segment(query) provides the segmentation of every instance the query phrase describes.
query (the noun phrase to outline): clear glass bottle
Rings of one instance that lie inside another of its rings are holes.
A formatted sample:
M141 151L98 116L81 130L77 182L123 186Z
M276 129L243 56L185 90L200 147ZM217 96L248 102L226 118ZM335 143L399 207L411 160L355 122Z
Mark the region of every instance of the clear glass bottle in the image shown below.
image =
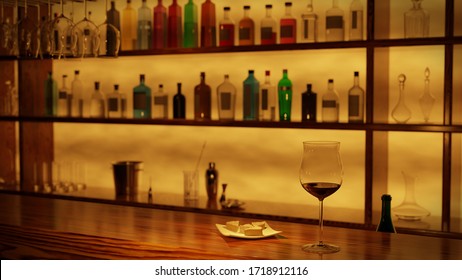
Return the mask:
M261 45L269 45L276 44L277 42L277 24L276 20L272 17L272 6L271 4L267 4L266 6L265 4L266 13L265 17L261 20L260 27Z
M287 69L283 69L283 76L281 80L279 81L278 86L278 93L279 109L279 113L280 121L290 121L291 119L292 92L292 83L290 79L288 77L288 73Z
M235 34L235 27L234 23L230 17L229 15L230 11L230 7L224 7L224 16L222 20L220 21L219 26L219 46L234 46Z
M168 119L168 95L169 94L164 91L163 84L159 84L158 90L153 95L152 117L152 118L157 119Z
M404 86L406 80L406 76L404 74L400 74L398 77L399 87L399 98L398 102L392 111L391 115L394 120L398 123L406 123L411 117L411 112L407 106L405 101L405 97Z
M381 196L382 203L381 218L376 230L377 232L381 232L396 233L396 231L393 224L391 214L391 202L392 198L389 194L385 194Z
M183 46L187 48L194 48L198 47L198 39L199 35L198 24L198 13L196 4L194 4L193 0L189 0L184 9L184 25L183 42Z
M343 10L338 7L338 0L333 0L333 4L332 8L328 9L326 12L326 41L344 41L344 14Z
M239 45L254 45L255 43L255 25L253 20L251 19L250 14L250 7L251 6L248 5L244 6L244 13L243 17L239 22Z
M57 108L58 90L57 82L53 79L52 72L49 72L46 80L45 81L44 89L45 95L44 93L45 99L45 115L50 116L56 116L57 112Z
M173 118L176 119L185 119L186 117L186 99L181 90L182 85L181 83L177 83L177 93L174 95L173 100Z
M216 19L215 4L210 0L206 0L201 6L201 47L214 47L217 45L216 34Z
M70 91L66 84L67 79L67 75L63 75L62 78L62 86L59 88L58 93L58 108L57 116L62 117L68 117L69 115L69 93Z
M425 82L424 93L420 96L419 100L419 104L423 114L425 123L428 123L431 113L433 107L435 102L435 98L431 93L429 89L429 87L430 79L429 81L430 71L428 67L427 67L424 72L425 76Z
M205 72L201 72L200 77L200 83L194 87L194 116L195 120L211 120L211 90L210 86L206 84L205 79Z
M286 2L285 5L285 14L280 20L280 42L281 44L285 44L296 43L297 39L297 24L296 19L292 16L291 11L292 3L290 2Z
M145 84L145 75L140 73L140 84L133 89L133 118L151 118L151 88Z
M168 25L167 20L167 10L165 6L163 6L162 0L158 0L158 4L153 9L153 32L152 41L153 39L152 45L154 49L164 49L167 45L167 29Z
M181 7L177 2L177 0L173 0L171 5L168 8L168 39L167 46L170 48L179 48L183 46L183 39L182 16L182 11Z
M152 49L152 24L151 20L152 20L151 10L147 6L147 0L142 0L142 6L138 9L138 13L137 36L137 49L141 50Z
M107 94L107 114L108 118L120 118L121 116L121 103L119 91L119 85L115 83L114 87L114 91L110 93Z
M334 80L329 78L328 83L328 89L326 93L322 96L322 121L325 122L338 122L339 120L339 96L337 92L334 88Z
M317 16L315 12L313 11L313 7L312 0L309 0L307 7L304 13L302 13L302 27L301 42L316 42L317 40Z
M95 82L94 86L94 90L91 96L90 107L90 117L97 118L104 118L106 110L105 109L105 98L103 93L100 88L100 82Z
M121 46L122 50L132 50L136 49L137 39L137 14L135 9L131 5L131 0L127 0L126 6L122 12L121 31Z
M220 120L234 120L235 114L235 107L236 89L234 85L229 81L229 75L224 75L224 81L217 88L218 115Z
M316 93L312 91L312 84L307 84L307 88L306 92L302 93L301 112L301 121L304 122L316 122L317 118L317 95Z
M359 72L355 71L354 74L354 83L353 87L349 89L348 96L348 122L364 122L364 102L365 94L364 90L360 87L359 82Z
M264 121L276 121L276 88L271 83L270 75L270 71L266 69L265 74L265 82L261 86L259 105L259 120Z
M80 117L80 118L84 117L84 105L83 86L82 82L80 79L80 71L75 69L74 74L74 78L71 84L72 103L71 107L72 107L71 111L72 117Z
M255 78L254 74L254 70L248 70L248 77L244 80L243 85L243 120L258 120L259 114L259 81Z
M429 35L430 15L428 11L424 10L421 6L423 0L412 0L413 6L409 11L405 12L404 16L405 26L404 30L405 38L415 38L428 37Z
M111 8L107 12L107 22L108 26L106 28L106 34L107 42L105 43L106 47L106 55L113 56L117 56L120 46L120 32L121 28L120 19L120 12L116 9L115 5L115 1L111 1ZM102 44L104 46L104 42L100 42L100 49ZM100 29L100 32L104 31Z
M364 10L362 4L360 0L353 0L350 6L350 17L349 36L349 40L363 40L363 18Z

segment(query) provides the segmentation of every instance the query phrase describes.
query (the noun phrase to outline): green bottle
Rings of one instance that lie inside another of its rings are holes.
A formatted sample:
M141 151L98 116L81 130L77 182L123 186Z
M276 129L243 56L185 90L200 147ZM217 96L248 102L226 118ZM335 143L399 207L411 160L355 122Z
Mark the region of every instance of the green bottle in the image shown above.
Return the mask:
M391 214L391 203L392 197L387 194L383 194L381 198L382 202L382 206L381 219L379 224L376 230L377 232L381 232L396 233L396 231L393 224Z
M53 79L52 74L52 72L48 72L48 76L45 82L44 90L45 90L44 94L45 98L45 115L48 116L56 116L57 112L57 107L58 89L57 82Z
M133 89L133 118L151 118L151 89L145 85L145 75L141 73L140 78L140 84Z
M183 46L187 48L193 48L198 47L198 16L197 7L194 3L193 0L189 0L184 9L184 29L183 42Z
M243 120L258 120L259 116L259 81L255 78L254 74L254 70L249 70L248 73L249 75L243 83Z
M291 115L292 92L292 83L290 79L288 77L288 73L287 69L283 69L283 76L281 80L279 81L278 86L278 91L279 109L280 121L290 121Z

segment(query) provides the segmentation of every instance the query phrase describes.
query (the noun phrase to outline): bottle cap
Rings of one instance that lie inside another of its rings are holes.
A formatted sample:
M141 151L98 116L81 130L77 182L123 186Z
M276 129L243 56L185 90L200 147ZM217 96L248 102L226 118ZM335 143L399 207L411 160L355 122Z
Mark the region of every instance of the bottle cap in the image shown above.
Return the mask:
M266 3L265 8L272 8L272 5L271 4L267 4Z
M254 70L249 70L248 72L249 74L253 74L254 72Z
M328 79L328 83L333 83L335 81L332 79Z
M359 76L359 72L357 71L355 71L354 74L355 77L358 77Z
M226 74L224 76L225 79L229 78L229 76L230 75Z
M80 72L79 70L75 70L74 73L78 75Z
M213 162L209 162L209 167L211 168L215 168L215 163Z
M265 73L266 76L270 76L270 70L266 70Z
M286 74L288 73L288 70L287 69L283 69L283 73Z
M250 10L250 6L249 5L245 5L244 8L244 10Z
M98 90L100 86L100 82L96 81L98 82L95 82L95 89Z
M392 199L391 195L387 194L383 194L381 198L382 201L391 201Z
M140 82L141 80L144 81L145 79L145 75L144 74L140 74Z
M292 6L292 2L285 2L285 6L287 7Z
M311 91L312 89L312 84L307 84L307 91Z
M115 84L114 87L115 90L118 90L119 89L119 85L117 84Z
M163 84L159 84L159 88L163 88Z
M64 75L61 77L66 78L67 78L67 75Z
M231 8L229 7L224 7L224 11L230 11Z

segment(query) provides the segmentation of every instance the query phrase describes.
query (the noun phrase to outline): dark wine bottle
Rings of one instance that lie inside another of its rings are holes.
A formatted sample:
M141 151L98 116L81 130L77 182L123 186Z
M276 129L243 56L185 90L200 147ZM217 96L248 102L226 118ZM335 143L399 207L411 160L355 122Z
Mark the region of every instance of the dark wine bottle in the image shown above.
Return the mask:
M173 100L173 115L174 119L185 119L186 115L185 113L186 103L185 96L182 94L181 89L181 83L177 83L177 93L174 95Z
M195 120L211 120L211 90L210 86L205 83L205 72L201 72L200 79L200 83L194 87L194 116Z
M392 197L388 194L383 194L381 198L382 202L382 206L381 219L379 224L377 227L376 231L381 232L396 233L396 231L393 224L391 214L391 203Z
M218 184L218 170L216 170L214 162L209 162L209 167L206 171L206 187L207 195L209 200L215 200L215 202L217 198Z
M317 106L317 95L316 93L312 91L312 86L311 84L307 84L307 91L303 93L302 94L302 102L301 107L302 115L302 122L316 122Z

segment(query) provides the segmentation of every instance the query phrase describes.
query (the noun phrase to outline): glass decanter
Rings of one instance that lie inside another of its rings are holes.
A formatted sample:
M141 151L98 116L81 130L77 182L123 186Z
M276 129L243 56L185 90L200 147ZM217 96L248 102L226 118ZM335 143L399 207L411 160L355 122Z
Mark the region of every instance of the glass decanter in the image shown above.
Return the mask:
M419 103L424 117L425 123L428 123L431 112L435 102L435 97L431 94L429 90L429 86L430 80L429 81L430 71L428 67L425 70L425 83L424 92L420 98L419 99Z
M398 102L392 111L391 115L394 120L398 123L406 123L411 117L411 112L405 103L404 84L406 80L406 76L404 74L400 74L398 77L399 85L399 98Z
M403 176L405 184L405 195L402 203L396 207L392 208L393 212L399 219L409 221L420 221L421 219L430 215L429 211L417 204L415 197L415 186L416 178L407 172L402 171Z
M410 38L429 37L429 25L430 17L429 12L421 8L422 0L412 0L413 6L411 9L404 14L404 23L405 21L404 32L405 38Z

